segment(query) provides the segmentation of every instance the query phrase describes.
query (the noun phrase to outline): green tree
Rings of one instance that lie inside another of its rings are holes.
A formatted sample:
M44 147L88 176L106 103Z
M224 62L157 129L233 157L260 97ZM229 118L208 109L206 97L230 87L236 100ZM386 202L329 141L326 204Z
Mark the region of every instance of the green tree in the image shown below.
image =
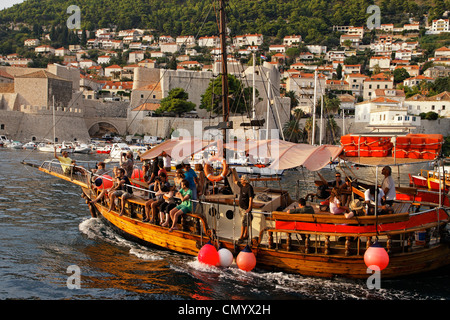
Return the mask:
M406 69L402 68L397 68L399 69L395 69L393 73L394 77L394 83L403 83L404 80L410 77L410 75L407 71Z
M175 113L181 116L183 113L195 110L195 104L189 101L187 101L188 97L188 93L183 90L185 89L179 88L175 88L170 90L168 96L161 100L160 107L155 111L157 114L161 114L165 112Z
M290 90L292 91L288 91L285 93L285 97L289 97L291 99L290 104L290 110L292 110L298 106L299 102L296 96L294 91Z
M292 119L284 124L283 129L284 136L285 136L287 140L291 142L298 143L303 141L303 131L300 127L299 123L297 119Z
M228 84L230 113L244 113L249 112L250 108L246 106L252 101L252 87L245 87L241 81L232 75L228 75ZM201 103L199 107L201 109L205 109L216 114L223 114L222 99L221 97L222 93L222 75L219 75L218 77L210 81L209 85L205 92L201 97ZM260 95L256 89L255 94L257 98Z
M341 64L339 63L336 69L336 71L337 79L340 80L342 79L342 73L343 69Z

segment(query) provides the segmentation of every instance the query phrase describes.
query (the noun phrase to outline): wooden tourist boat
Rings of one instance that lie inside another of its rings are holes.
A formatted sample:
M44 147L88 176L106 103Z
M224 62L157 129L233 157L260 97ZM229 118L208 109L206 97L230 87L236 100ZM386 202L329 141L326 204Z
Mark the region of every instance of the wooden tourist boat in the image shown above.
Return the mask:
M240 227L240 216L237 202L239 191L234 188L232 194L220 194L207 195L198 202L195 211L182 217L178 229L170 233L168 228L154 224L141 222L147 196L144 189L136 188L136 192L126 205L126 214L121 216L117 211L108 212L109 205L103 201L89 206L92 215L103 218L123 235L143 243L195 256L206 242L229 249L235 256L248 244L256 258L258 268L296 273L308 276L330 277L337 276L356 278L368 278L367 267L364 262L364 252L376 238L389 254L389 266L381 272L383 277L399 277L434 270L450 264L450 247L447 241L446 228L449 218L447 208L428 203L426 209L423 203L415 202L397 201L393 207L396 213L379 216L359 216L347 219L343 216L336 216L320 210L318 203L311 203L316 210L316 214L288 214L287 210L299 205L290 196L286 190L254 187L256 193L253 209L254 217L250 234L251 238L245 243L237 243ZM315 147L307 145L293 144L279 141L286 149L295 147L299 153L306 154L303 160L298 160L307 168L317 170L328 164L330 158L336 158L341 149L335 146L325 146ZM99 192L92 187L90 174L69 176L62 173L61 167L58 161L46 161L40 166L39 170L78 185L82 188L84 197L88 200L95 198ZM167 153L179 148L180 144L193 143L185 140L169 140L148 151L142 158L152 158L163 150ZM278 160L280 166L285 166L287 162L292 162L292 155L286 154ZM227 178L232 186L232 175L238 175L234 170ZM204 142L197 148L202 148L211 142ZM260 195L266 195L265 200L260 200ZM425 238L415 239L420 234Z

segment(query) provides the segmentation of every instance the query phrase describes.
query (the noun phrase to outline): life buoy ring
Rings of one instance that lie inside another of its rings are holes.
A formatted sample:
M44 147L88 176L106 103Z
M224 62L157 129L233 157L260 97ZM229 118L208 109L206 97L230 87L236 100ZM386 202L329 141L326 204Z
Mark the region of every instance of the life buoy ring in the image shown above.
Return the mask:
M227 164L225 159L221 157L215 156L211 156L206 162L204 168L204 172L208 180L215 182L222 181L220 180L224 179L228 172L228 164ZM217 176L212 175L212 168L211 163L214 161L222 161L223 167L222 173L219 175L215 175Z

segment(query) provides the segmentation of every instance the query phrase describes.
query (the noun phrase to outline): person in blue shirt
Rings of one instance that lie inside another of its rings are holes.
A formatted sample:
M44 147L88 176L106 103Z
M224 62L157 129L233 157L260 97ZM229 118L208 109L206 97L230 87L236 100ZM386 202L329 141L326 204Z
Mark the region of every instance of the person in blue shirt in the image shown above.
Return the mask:
M198 177L196 173L191 167L190 162L189 164L188 162L183 164L184 172L185 179L189 182L189 187L192 191L192 200L197 200L197 186L199 182Z

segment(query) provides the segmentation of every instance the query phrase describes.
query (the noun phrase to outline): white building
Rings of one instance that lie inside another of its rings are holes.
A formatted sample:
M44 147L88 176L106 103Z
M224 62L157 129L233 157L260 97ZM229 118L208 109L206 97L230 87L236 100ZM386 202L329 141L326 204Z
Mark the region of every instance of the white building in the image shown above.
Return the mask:
M420 126L420 117L410 114L406 106L402 106L401 102L383 97L381 97L368 101L366 101L356 104L355 109L355 122L368 122L369 126Z
M24 46L35 47L39 45L40 44L40 40L38 39L28 39L24 41Z
M430 82L434 82L435 79L423 75L420 75L406 79L403 81L403 85L411 88L415 86L417 86L423 81L430 83Z
M287 46L297 45L301 43L302 41L302 36L300 35L293 35L289 36L285 36L283 40L283 44Z
M243 46L251 45L255 46L259 46L263 44L263 35L261 34L246 34L244 35L240 35L235 37L233 43L233 45L238 47Z
M205 37L200 37L198 41L198 45L201 47L216 47L220 45L220 41L219 37L215 36L203 36Z
M327 48L326 46L314 45L307 45L306 47L308 48L309 52L319 55L328 53L327 52Z
M353 92L351 93L356 96L363 96L364 85L364 81L368 77L362 74L347 74L344 79L348 82L349 86L349 90Z
M286 46L284 45L272 45L270 46L269 47L269 52L284 53L286 52Z
M38 53L53 54L55 53L55 49L52 47L48 45L40 45L42 46L35 47L35 52Z
M128 62L129 63L133 64L138 62L144 60L144 51L133 51L129 53Z
M432 25L428 33L437 34L443 32L450 32L449 19L438 19L432 21Z
M446 91L432 97L428 97L418 94L413 96L405 100L405 105L408 109L409 113L416 115L419 115L420 113L435 112L440 116L445 117L450 117L450 93Z
M116 65L111 65L113 66L106 67L105 70L105 75L106 77L110 77L114 75L114 73L122 74L122 68L120 66Z
M369 63L369 69L373 71L374 68L378 65L382 72L383 71L387 70L386 71L390 69L391 58L388 56L372 56Z
M435 58L448 57L450 58L450 48L445 47L441 47L441 48L435 50Z
M359 47L359 46L361 43L361 38L359 35L355 34L347 34L345 35L341 35L340 40L340 45L342 46L346 45L346 41L350 41L351 45L351 46L355 47Z
M161 52L166 53L174 53L179 51L180 47L176 42L172 42L170 43L160 43L160 48Z
M178 36L176 39L176 43L180 46L184 45L187 46L195 46L196 43L195 38L194 36Z
M299 74L292 74L287 78L286 83L286 91L293 91L297 97L299 102L298 108L302 109L306 113L310 113L313 111L314 99L314 95L315 79L313 73L304 73L300 72ZM317 78L317 98L325 94L326 84L326 78L323 74L319 74Z
M364 82L363 91L363 96L364 100L368 100L372 99L375 95L375 90L380 89L393 89L394 84L393 77L394 76L388 77L382 73L375 75L370 78L366 78Z

